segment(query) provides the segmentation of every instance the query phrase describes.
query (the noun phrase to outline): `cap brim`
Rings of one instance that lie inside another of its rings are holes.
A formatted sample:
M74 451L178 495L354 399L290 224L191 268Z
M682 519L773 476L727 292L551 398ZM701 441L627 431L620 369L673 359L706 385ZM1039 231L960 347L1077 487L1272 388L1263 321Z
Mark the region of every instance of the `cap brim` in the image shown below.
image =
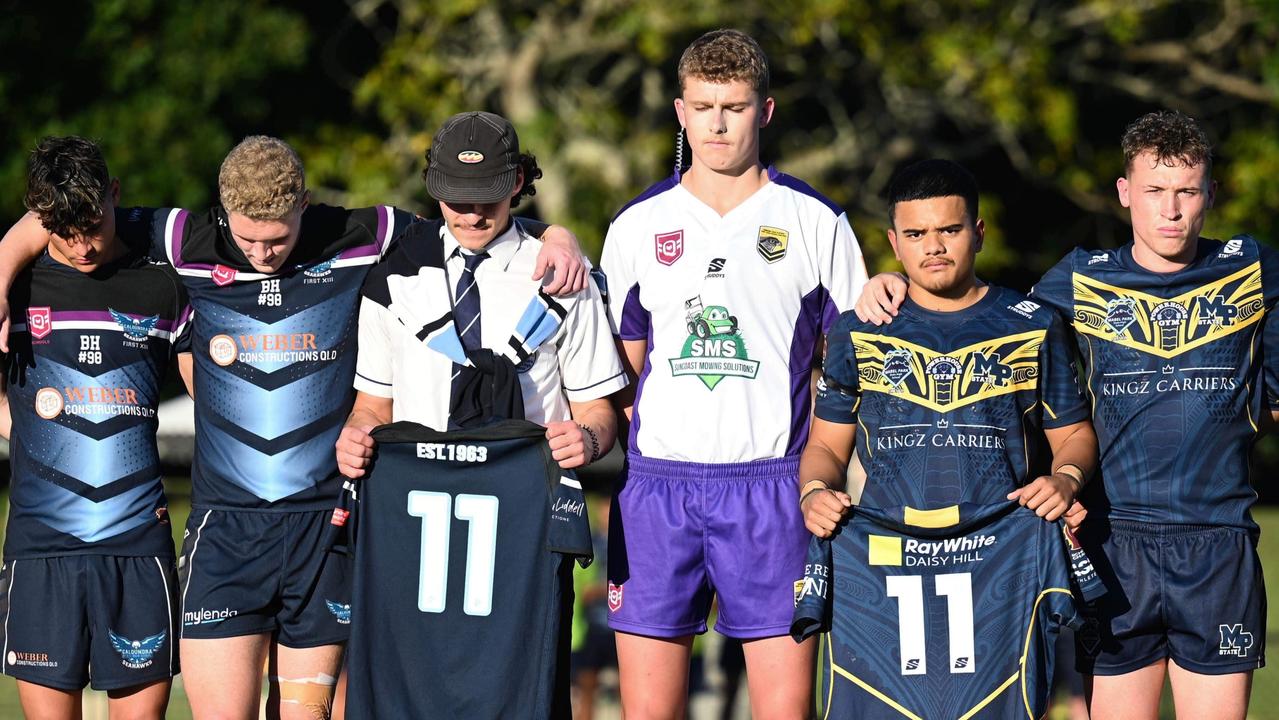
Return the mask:
M428 168L426 182L428 193L438 201L453 203L476 203L485 204L497 202L510 197L514 190L518 176L518 168L513 168L499 175L479 178L471 178L445 175L433 166Z

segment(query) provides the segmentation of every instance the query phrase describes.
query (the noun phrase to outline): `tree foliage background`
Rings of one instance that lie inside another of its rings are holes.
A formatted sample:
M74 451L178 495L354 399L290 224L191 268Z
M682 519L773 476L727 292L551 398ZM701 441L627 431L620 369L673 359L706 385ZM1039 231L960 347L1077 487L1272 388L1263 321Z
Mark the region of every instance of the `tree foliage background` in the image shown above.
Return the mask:
M874 270L894 266L884 235L884 190L895 169L912 160L941 155L967 164L980 178L989 237L978 268L985 277L1023 290L1072 245L1115 247L1131 236L1113 188L1123 166L1118 141L1126 124L1150 109L1175 108L1202 120L1216 144L1219 197L1205 232L1216 237L1246 230L1269 242L1279 238L1279 5L1273 0L738 0L504 0L299 0L202 3L191 0L98 0L62 3L9 3L0 30L0 103L6 109L0 128L0 212L20 214L26 152L44 134L77 133L101 140L114 173L123 179L125 204L204 205L216 201L216 171L223 154L244 134L281 135L301 150L317 200L350 205L389 202L430 214L420 173L433 131L445 117L464 109L487 109L510 117L546 172L528 212L570 226L596 256L610 217L626 200L669 173L675 160L675 66L683 46L707 29L732 25L755 35L769 52L778 113L765 134L765 159L811 183L847 209Z

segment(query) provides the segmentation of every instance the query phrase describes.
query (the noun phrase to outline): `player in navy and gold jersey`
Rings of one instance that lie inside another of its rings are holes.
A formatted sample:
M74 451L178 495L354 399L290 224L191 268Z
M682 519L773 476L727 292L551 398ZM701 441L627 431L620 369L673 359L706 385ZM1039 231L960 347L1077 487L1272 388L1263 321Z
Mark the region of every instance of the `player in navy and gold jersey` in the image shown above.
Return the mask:
M1248 451L1262 424L1279 404L1279 327L1270 316L1279 293L1279 266L1273 252L1244 235L1222 242L1199 236L1215 190L1210 143L1196 121L1174 112L1147 114L1130 125L1122 140L1127 172L1117 183L1120 202L1131 211L1133 242L1114 250L1072 251L1033 288L1031 298L1060 312L1073 327L1101 446L1101 478L1082 495L1090 514L1079 535L1112 592L1097 606L1096 624L1078 635L1078 669L1092 676L1086 683L1092 717L1154 717L1167 671L1179 717L1244 718L1253 670L1264 665L1265 591L1255 547L1257 530L1248 511L1255 498L1248 476ZM859 306L859 313L883 321L873 296L901 290L880 280Z
M6 356L1 433L10 439L12 478L0 589L0 670L18 679L20 699L27 717L80 717L81 691L87 683L109 692L112 716L163 718L168 699L170 679L177 671L177 602L173 546L155 439L160 389L173 353L189 353L187 295L172 268L148 262L144 246L128 245L117 233L114 211L120 191L96 145L79 137L45 138L30 155L26 206L52 237L48 252L18 278L10 293L10 305L21 320L14 325L13 343Z
M1041 718L1046 712L1054 669L1054 637L1062 626L1079 627L1083 621L1073 597L1094 598L1104 590L1082 550L1072 544L1062 525L1041 522L1032 511L1007 502L991 504L962 504L922 511L909 507L877 508L857 506L833 539L812 538L803 581L797 584L797 604L792 632L796 640L823 631L821 692L822 718Z
M832 329L809 442L801 459L800 478L806 526L818 536L827 536L855 499L840 491L854 448L867 475L858 503L873 507L909 506L926 509L966 502L988 504L1014 497L1050 521L1063 515L1096 462L1096 445L1062 325L1054 313L1012 291L981 283L972 266L985 229L977 213L977 184L964 169L948 161L930 160L905 168L890 186L890 242L913 283L897 323L877 327L845 312ZM1052 450L1052 474L1038 478L1034 471L1042 464L1043 434Z
M283 717L327 715L350 620L339 609L350 605L348 559L323 552L322 535L339 488L332 448L353 400L354 351L359 292L365 275L414 215L386 206L351 210L310 204L301 160L285 142L256 135L246 139L225 158L219 177L220 206L200 215L179 209L131 209L116 216L120 235L151 245L152 256L170 263L188 289L195 312L192 331L195 351L196 453L193 469L193 504L181 560L181 653L189 670L183 682L196 715L223 711L245 716L258 712L263 661L271 657L269 706ZM0 242L0 268L14 268L15 258L47 240L47 234L23 220Z

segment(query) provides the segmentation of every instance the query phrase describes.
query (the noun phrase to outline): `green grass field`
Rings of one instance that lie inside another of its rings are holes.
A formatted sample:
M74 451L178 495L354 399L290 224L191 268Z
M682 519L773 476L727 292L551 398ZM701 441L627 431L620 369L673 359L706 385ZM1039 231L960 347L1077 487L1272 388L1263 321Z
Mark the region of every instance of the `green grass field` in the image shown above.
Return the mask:
M1258 720L1279 720L1279 667L1273 664L1255 674L1249 717ZM1279 507L1259 507L1254 510L1254 516L1261 527L1260 555L1267 576L1272 583L1279 583ZM180 547L182 531L189 513L189 481L185 478L167 481L175 546ZM22 718L15 685L11 679L0 677L0 718ZM84 720L104 720L108 717L105 694L87 691ZM167 717L176 720L189 720L191 716L179 677L175 685ZM1267 640L1271 649L1279 648L1279 603L1269 603ZM7 491L0 498L0 541L3 537L3 524L8 514ZM1166 691L1163 718L1173 718L1171 705ZM1052 713L1052 718L1065 718L1064 711L1059 709Z

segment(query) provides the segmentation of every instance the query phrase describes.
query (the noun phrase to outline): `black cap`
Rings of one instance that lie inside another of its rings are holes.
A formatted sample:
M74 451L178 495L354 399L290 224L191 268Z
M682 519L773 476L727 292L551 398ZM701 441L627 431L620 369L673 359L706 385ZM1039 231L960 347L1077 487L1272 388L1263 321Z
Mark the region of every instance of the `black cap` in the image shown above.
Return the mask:
M519 164L519 142L514 127L504 118L493 113L472 111L458 114L447 120L434 137L430 150L426 179L428 193L438 201L462 203L492 203L510 197L516 186Z

